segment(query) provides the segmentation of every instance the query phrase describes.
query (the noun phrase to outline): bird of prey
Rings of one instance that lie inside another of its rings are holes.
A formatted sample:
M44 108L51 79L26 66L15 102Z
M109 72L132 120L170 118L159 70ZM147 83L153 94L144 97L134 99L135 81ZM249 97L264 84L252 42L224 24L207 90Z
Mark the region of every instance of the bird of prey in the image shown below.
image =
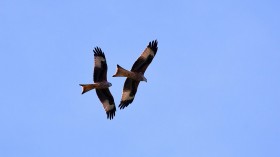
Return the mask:
M93 77L94 79L94 83L92 84L80 84L81 87L82 85L82 94L83 94L93 89L96 89L96 93L101 102L102 103L107 115L107 118L111 120L112 119L114 118L116 109L113 96L112 95L109 90L109 86L110 87L113 85L111 83L107 81L107 65L105 55L99 47L95 47L93 51L94 53L94 73Z
M140 81L144 81L147 82L147 80L144 76L144 74L147 68L152 61L156 54L158 49L157 44L158 46L158 44L157 40L153 40L155 41L150 42L144 51L141 55L136 61L133 65L130 71L127 70L118 65L117 64L117 69L116 74L113 75L113 77L127 77L126 81L125 81L123 89L122 96L119 106L120 109L123 109L133 102Z

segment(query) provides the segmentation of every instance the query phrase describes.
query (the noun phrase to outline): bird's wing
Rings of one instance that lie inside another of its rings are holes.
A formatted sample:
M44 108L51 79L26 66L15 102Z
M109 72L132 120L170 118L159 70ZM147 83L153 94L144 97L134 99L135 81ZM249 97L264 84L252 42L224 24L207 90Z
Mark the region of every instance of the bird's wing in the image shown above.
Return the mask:
M157 52L158 47L157 46L158 43L157 40L155 40L151 42L150 41L147 47L137 60L135 62L132 67L131 71L136 72L140 72L144 74L147 68L152 61Z
M127 78L124 84L122 95L121 101L119 107L121 109L125 108L126 107L131 103L133 102L135 95L136 94L139 83L139 81L136 81L130 78Z
M105 56L104 52L102 52L101 48L97 47L95 47L94 51L93 49L94 55L94 82L98 82L107 81L107 65Z
M107 118L111 120L112 119L113 119L115 115L116 109L113 96L112 95L109 90L109 88L104 88L106 89L96 89L96 91L97 95L101 102L102 103L107 115Z

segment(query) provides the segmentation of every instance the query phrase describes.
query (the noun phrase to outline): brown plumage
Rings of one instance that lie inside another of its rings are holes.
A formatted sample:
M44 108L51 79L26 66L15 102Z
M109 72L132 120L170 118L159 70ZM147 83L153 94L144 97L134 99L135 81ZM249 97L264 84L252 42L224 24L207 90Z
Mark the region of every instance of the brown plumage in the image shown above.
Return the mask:
M158 44L157 40L155 40L151 42L150 41L147 47L133 65L130 71L127 70L118 65L117 64L117 69L116 74L112 76L115 77L127 77L126 81L125 81L122 94L122 98L120 103L119 108L122 109L126 107L133 102L140 81L144 81L147 82L147 80L144 76L144 74L147 68L152 61L156 54L158 49L157 44Z
M101 102L102 103L107 115L107 118L111 120L112 119L114 118L116 109L113 96L112 95L109 90L109 86L110 87L113 85L111 83L107 81L107 65L105 55L99 47L97 47L93 50L94 52L94 73L93 77L94 79L94 83L92 84L79 84L81 85L83 90L82 93L83 94L93 89L96 89L96 93Z

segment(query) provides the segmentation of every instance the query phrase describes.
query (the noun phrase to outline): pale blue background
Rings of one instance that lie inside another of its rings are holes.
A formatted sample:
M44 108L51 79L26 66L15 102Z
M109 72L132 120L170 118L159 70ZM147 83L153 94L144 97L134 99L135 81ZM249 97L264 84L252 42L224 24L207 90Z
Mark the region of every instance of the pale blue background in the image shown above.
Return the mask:
M1 73L0 126L0 157L103 157L107 156L124 157L280 157L280 5L280 1L276 0L174 0L170 1L154 0L129 1L125 0L82 0L78 1L0 0L0 69ZM106 119L106 115L94 91L81 95L80 83L88 83L92 82L93 60L92 48L99 45L106 54L108 63L108 79L113 85L110 89L117 105L119 104L124 78L112 78L117 64L129 69L150 41L155 39L159 40L159 50L154 60L146 72L148 83L141 83L134 101L126 110L117 110L115 119L111 121Z

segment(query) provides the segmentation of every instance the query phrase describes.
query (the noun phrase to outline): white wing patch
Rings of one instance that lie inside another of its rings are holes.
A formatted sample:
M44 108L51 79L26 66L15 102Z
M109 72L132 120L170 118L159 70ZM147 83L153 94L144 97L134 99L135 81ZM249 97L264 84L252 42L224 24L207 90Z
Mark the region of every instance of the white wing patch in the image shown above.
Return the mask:
M103 102L102 103L104 108L106 112L112 110L114 107L113 103L111 106L108 100L107 100Z
M99 56L95 56L95 61L94 59L95 63L95 66L101 68L101 61L105 61L105 59L104 58Z
M145 59L150 55L154 57L155 54L154 53L150 48L146 48L142 54L141 56L144 60Z
M130 100L134 98L134 96L130 96L130 92L132 91L124 91L122 95L122 100Z
M150 55L154 57L155 55L154 51L149 48L149 51L148 51Z

